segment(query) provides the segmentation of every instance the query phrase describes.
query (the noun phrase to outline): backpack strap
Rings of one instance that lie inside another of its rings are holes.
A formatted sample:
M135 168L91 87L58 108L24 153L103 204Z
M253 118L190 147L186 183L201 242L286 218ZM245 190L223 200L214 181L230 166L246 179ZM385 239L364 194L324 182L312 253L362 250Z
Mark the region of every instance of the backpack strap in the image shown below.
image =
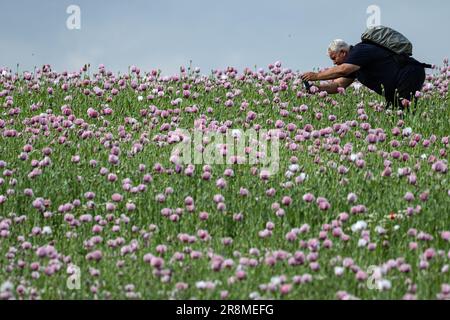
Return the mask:
M424 63L420 63L424 68L429 69L433 69L433 66L430 64Z

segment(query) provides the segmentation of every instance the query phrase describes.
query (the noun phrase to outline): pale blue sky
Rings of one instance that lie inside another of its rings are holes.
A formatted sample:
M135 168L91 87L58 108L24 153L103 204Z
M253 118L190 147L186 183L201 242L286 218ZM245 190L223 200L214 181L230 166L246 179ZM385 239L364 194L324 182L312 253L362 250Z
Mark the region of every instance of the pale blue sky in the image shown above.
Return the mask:
M17 0L11 1L1 0L0 35L0 65L16 69L16 64L20 63L20 70L30 70L45 63L51 64L56 71L77 70L86 62L94 66L104 62L108 70L125 72L129 66L134 64L146 71L156 68L162 69L164 75L178 72L180 65L188 65L190 60L206 74L212 69L234 66L241 70L246 66L267 68L269 63L279 60L283 62L283 66L297 70L306 71L314 67L332 65L325 53L329 42L335 38L341 38L355 44L366 27L368 5L378 5L381 10L381 23L397 29L406 35L414 44L415 57L425 62L441 64L442 59L450 54L449 23L450 2L446 0L413 1L409 0L377 0L305 1L299 0L259 1L231 0L224 1L202 0L155 0L151 1L135 0L124 1L104 0L45 0L33 1ZM81 30L69 30L66 26L67 14L66 9L71 3L81 7Z

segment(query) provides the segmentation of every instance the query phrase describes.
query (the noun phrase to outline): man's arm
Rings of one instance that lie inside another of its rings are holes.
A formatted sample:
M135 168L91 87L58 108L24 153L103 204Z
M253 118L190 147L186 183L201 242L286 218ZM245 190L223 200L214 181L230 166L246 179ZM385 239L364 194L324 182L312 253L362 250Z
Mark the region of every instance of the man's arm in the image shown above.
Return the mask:
M344 88L344 89L351 85L354 81L354 79L341 77L343 78L339 78L334 81L324 84L319 85L318 87L320 91L325 91L330 94L333 94L338 93L338 88Z
M310 72L306 73L302 76L302 80L306 81L327 80L331 80L345 77L359 70L361 68L356 65L343 63L345 64L340 65L318 73Z

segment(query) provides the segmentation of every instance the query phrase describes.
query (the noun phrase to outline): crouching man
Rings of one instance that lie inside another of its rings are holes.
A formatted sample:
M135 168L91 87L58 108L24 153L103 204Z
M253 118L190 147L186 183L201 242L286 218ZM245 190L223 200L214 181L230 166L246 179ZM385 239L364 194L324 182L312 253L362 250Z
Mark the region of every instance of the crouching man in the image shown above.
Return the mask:
M328 53L330 58L336 66L327 70L318 73L312 72L305 73L301 79L305 81L330 80L335 80L319 86L319 90L331 93L338 93L338 88L346 88L353 83L355 79L370 89L385 97L389 105L402 108L407 107L415 98L416 92L421 90L425 80L425 65L410 57L400 57L389 50L376 44L362 41L354 46L349 45L344 41L339 39L333 41L328 48Z

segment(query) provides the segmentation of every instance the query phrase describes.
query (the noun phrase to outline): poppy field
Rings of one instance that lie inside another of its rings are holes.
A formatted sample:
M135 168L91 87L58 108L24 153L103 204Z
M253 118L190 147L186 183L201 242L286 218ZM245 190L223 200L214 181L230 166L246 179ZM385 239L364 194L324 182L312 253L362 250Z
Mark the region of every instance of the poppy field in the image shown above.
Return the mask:
M184 67L175 75L164 75L160 70L142 71L134 65L124 74L110 72L106 66L86 66L75 72L56 72L48 65L29 72L0 69L0 299L450 299L450 183L448 173L450 126L450 107L448 97L450 70L447 60L429 72L422 91L415 94L420 99L403 110L388 109L382 97L357 84L330 96L316 87L306 90L301 80L301 73L285 68L277 61L266 68L237 70L231 67L205 74L198 68ZM182 145L193 153L188 162L176 147ZM207 151L213 154L213 162L201 157ZM250 131L259 137L244 140ZM229 133L233 139L220 139ZM260 148L266 141L270 148Z

